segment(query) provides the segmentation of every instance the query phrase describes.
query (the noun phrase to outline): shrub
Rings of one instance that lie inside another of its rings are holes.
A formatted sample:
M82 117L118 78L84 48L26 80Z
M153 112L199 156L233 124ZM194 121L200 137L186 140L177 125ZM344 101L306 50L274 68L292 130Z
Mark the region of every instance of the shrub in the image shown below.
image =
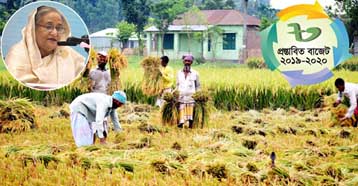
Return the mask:
M266 68L266 66L265 62L263 58L253 57L251 57L247 59L245 63L247 64L250 69L259 69Z

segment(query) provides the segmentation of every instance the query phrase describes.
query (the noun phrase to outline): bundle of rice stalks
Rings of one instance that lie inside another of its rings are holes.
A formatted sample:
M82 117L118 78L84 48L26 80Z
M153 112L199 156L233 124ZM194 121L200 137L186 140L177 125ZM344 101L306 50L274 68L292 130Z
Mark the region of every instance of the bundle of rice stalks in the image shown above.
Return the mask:
M257 142L252 140L244 140L242 143L242 145L248 149L251 149L252 150L256 148L257 144Z
M86 66L86 68L90 69L97 64L97 51L93 48L91 48L89 56L89 60Z
M334 179L338 179L339 181L343 179L344 177L342 172L340 168L335 167L334 165L331 165L327 167L326 168L324 171L324 173L328 176L332 177Z
M340 130L339 137L342 138L348 138L352 135L351 134L349 131L343 130L341 132Z
M243 127L239 126L232 126L231 128L233 132L234 132L238 134L239 134L243 133Z
M248 172L245 172L241 174L240 177L241 182L245 185L257 185L259 182L258 178L252 173Z
M178 142L175 142L172 146L171 148L177 150L181 150L182 147L181 146Z
M179 152L175 157L176 160L182 163L186 161L185 160L188 158L188 154L185 152Z
M161 116L162 124L165 125L177 125L179 121L179 112L178 107L179 109L179 103L178 101L179 93L176 91L172 93L165 93L163 97L163 98L165 101L165 102L163 106L161 109Z
M80 90L82 92L90 92L92 83L90 77L89 79L89 74L92 68L94 68L95 64L97 64L97 52L92 48L91 48L88 61L87 63L84 71L82 71L81 75L75 80L71 83L71 88Z
M72 82L69 88L71 92L72 91L75 92L75 91L84 92L82 93L90 92L91 88L91 84L92 84L90 79L88 77L88 72L86 76L86 78L84 75L80 76L75 80Z
M344 117L347 112L348 109L347 104L348 106L347 100L349 99L344 99L344 102L339 105L336 107L333 106L333 105L336 100L337 95L332 95L330 96L326 96L324 99L324 105L331 113L331 121L330 126L333 127L338 125L339 126L346 127L344 126L350 127L348 126L353 126L353 124L358 118L356 118L353 116L352 118L341 121L339 119Z
M346 105L340 104L339 106L335 107L332 106L331 110L330 108L331 114L331 121L330 126L333 127L339 125L337 126L348 127L353 126L353 124L355 121L355 117L350 118L343 121L340 121L340 118L343 118L347 112L348 109Z
M52 162L57 163L61 161L55 156L51 155L39 155L35 158L45 165L46 168L50 162Z
M112 94L113 92L121 89L120 75L120 71L128 66L128 61L126 56L117 49L115 48L110 48L108 52L108 62L110 69L111 79L111 83L109 89L109 94Z
M11 99L13 100L0 101L0 132L17 132L26 131L30 129L35 128L36 126L34 111L34 106L26 99Z
M215 178L217 178L220 182L223 178L224 179L228 178L228 170L225 165L226 164L218 164L220 163L213 165L209 165L207 168L206 172Z
M151 124L142 123L144 124L140 124L138 127L138 129L142 132L152 133L157 132L161 132L161 129L156 126L150 125Z
M149 137L145 137L141 138L138 142L134 142L127 144L130 146L128 147L139 149L147 147L151 147L152 145L152 139Z
M55 118L68 118L70 117L69 104L66 103L62 105L59 111L55 112L48 117L52 119Z
M259 171L259 170L255 164L253 163L249 163L246 165L246 169L247 167L248 171L253 172L255 173Z
M212 108L210 104L209 103L210 98L209 96L209 92L204 90L200 90L202 91L197 91L193 96L194 101L195 99L194 114L194 119L193 128L203 128L208 122Z
M85 169L86 169L86 170L91 168L92 163L90 159L88 158L83 158L79 161L81 161L81 165L80 166Z
M117 162L113 165L117 168L121 168L126 171L128 172L132 172L133 174L134 170L134 165L130 163L122 162Z
M163 160L155 160L157 161L153 161L151 164L152 167L158 172L159 172L163 174L169 174L170 172L170 168L167 162Z
M86 65L85 69L82 73L82 77L84 77L88 78L89 73L91 69L95 67L97 63L97 52L92 48L91 48L88 61Z
M287 182L290 178L288 171L282 168L276 167L275 167L270 170L269 169L268 175L269 179L274 180L280 180L282 181L287 180Z
M140 63L144 71L144 74L142 84L142 89L143 93L149 96L155 96L160 94L163 89L163 82L161 76L160 69L161 65L160 58L151 56L144 58Z

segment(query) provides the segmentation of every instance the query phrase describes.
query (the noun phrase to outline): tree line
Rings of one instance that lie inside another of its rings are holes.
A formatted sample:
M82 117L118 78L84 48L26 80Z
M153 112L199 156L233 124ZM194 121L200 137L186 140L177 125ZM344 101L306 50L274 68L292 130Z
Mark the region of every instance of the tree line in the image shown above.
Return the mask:
M261 19L260 29L264 29L275 21L278 10L273 9L270 5L268 0L175 0L123 0L119 1L115 0L56 0L74 9L82 18L87 25L88 29L92 33L108 27L116 27L122 30L122 35L116 36L121 40L126 42L133 31L136 32L139 39L140 46L143 46L141 37L145 28L150 25L154 25L163 33L167 30L168 26L176 19L178 15L193 9L205 10L224 9L237 9L243 12L246 7L245 12L250 15L255 16ZM351 43L355 35L358 35L358 0L335 0L337 5L336 8L326 7L331 16L341 18L345 23L349 33ZM0 2L0 32L2 33L5 23L16 10L21 7L37 0L8 0Z
M130 13L139 11L148 19L157 13L157 9L153 8L156 4L161 3L163 4L163 0L120 0L122 1L114 0L75 0L77 1L69 0L54 0L60 2L74 9L82 18L87 25L88 28L91 33L110 27L114 27L117 23L123 20L130 22L134 21L133 23L141 28L143 20L140 18L133 18L138 13ZM185 8L189 8L195 6L202 10L227 9L242 9L241 0L184 0L183 3L180 1L171 1L180 3L182 3ZM15 11L26 4L38 1L36 0L6 0L4 1L0 1L0 31L1 33L6 22ZM248 12L249 15L253 15L260 16L261 8L268 5L268 0L256 0L254 1L249 1Z

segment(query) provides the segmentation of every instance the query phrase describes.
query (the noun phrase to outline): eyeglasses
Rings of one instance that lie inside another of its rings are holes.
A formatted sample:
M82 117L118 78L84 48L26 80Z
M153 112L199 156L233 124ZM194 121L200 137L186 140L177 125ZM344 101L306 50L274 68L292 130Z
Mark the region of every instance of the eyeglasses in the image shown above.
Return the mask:
M65 28L62 26L57 26L55 27L55 26L51 24L45 25L37 24L37 25L42 27L45 28L48 33L52 32L55 28L56 29L57 33L62 34L65 32Z

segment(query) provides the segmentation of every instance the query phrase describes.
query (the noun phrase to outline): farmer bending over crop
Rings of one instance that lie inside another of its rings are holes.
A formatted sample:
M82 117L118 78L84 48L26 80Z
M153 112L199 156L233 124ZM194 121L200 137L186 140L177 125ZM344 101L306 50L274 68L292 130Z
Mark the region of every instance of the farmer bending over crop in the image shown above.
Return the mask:
M107 124L103 122L106 116L110 116L114 126L114 131L121 131L122 129L118 119L118 116L115 109L116 109L126 103L126 94L122 91L115 91L112 96L100 93L89 93L78 96L70 105L71 115L71 127L75 142L78 147L83 146L94 144L95 142L96 134L100 139L100 143L103 144L105 143L108 133L108 129Z
M162 56L161 59L161 64L162 68L160 68L160 73L163 79L163 89L161 93L157 99L156 104L156 105L161 107L163 103L163 98L164 93L171 92L174 79L174 73L172 68L168 66L169 60L170 59L166 56Z
M185 122L185 121L189 121L189 128L193 128L193 122L194 108L195 102L192 96L200 88L199 75L195 70L191 69L191 64L193 63L193 59L194 59L192 55L185 55L187 56L183 56L183 60L184 66L183 70L180 70L177 75L176 85L179 92L179 104L180 102L179 111L179 123L177 127L182 128Z
M356 119L355 123L352 125L355 127L357 127L358 119L358 108L357 104L358 96L358 84L349 83L345 83L343 79L339 78L337 78L335 82L335 85L338 90L339 90L338 95L337 101L334 103L334 107L338 106L340 104L343 97L344 96L350 99L350 106L346 114L343 118L340 119L340 121L342 121L346 119L351 118L353 115L354 114Z
M109 72L106 68L107 60L107 53L104 51L100 52L99 51L97 58L98 64L98 68L90 71L89 77L91 80L91 92L95 92L107 94L108 88L110 84L111 80L111 77Z

